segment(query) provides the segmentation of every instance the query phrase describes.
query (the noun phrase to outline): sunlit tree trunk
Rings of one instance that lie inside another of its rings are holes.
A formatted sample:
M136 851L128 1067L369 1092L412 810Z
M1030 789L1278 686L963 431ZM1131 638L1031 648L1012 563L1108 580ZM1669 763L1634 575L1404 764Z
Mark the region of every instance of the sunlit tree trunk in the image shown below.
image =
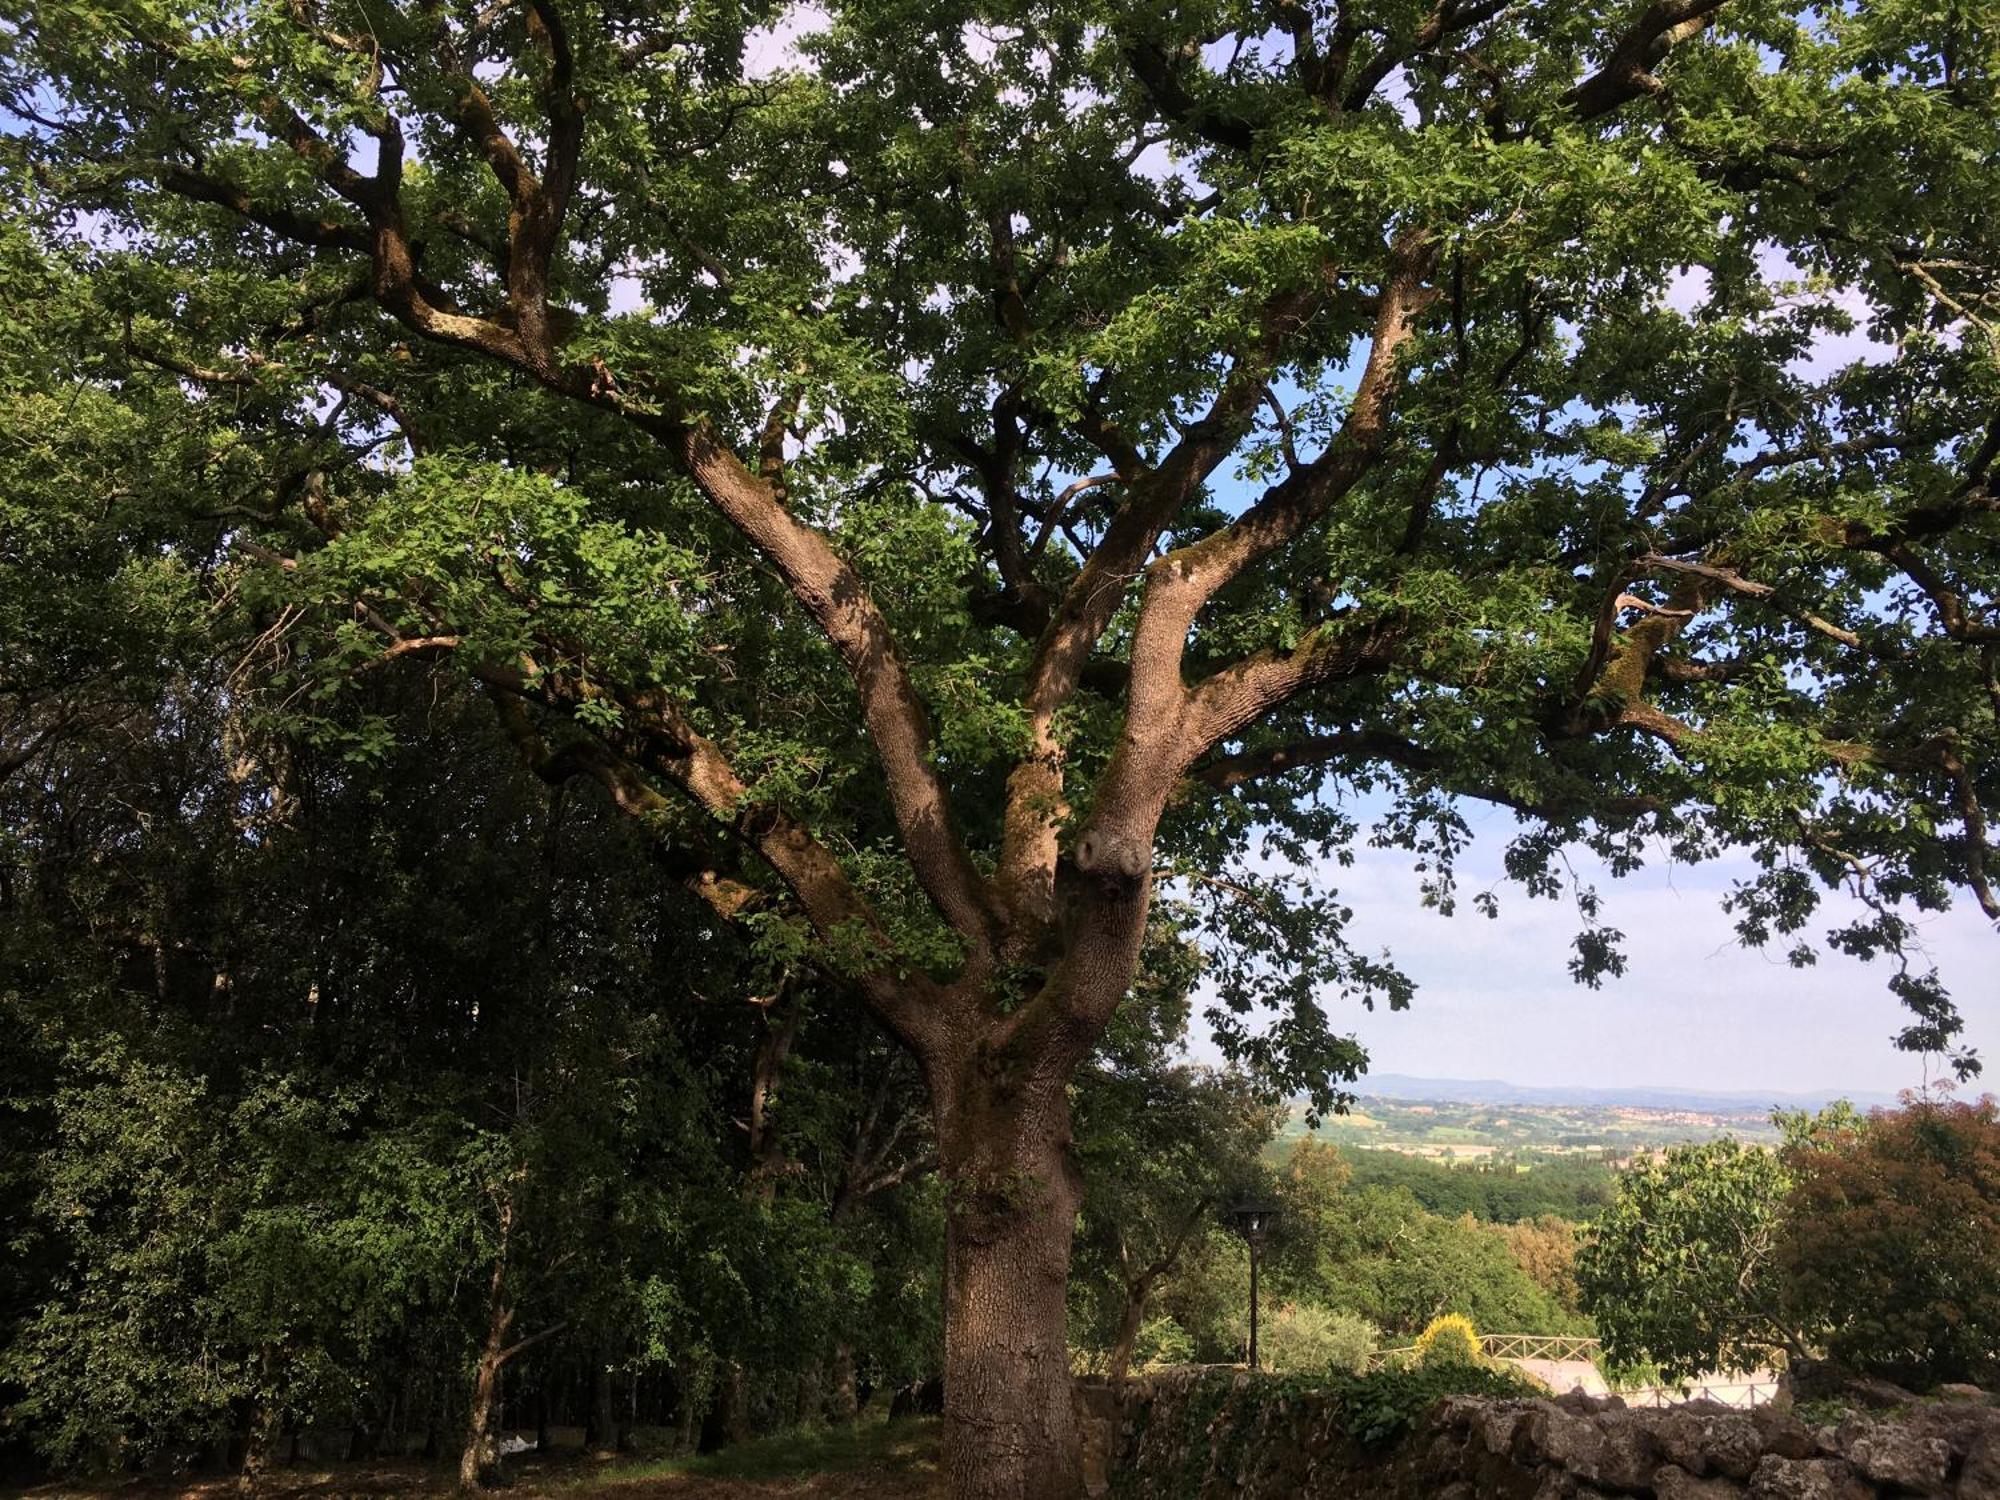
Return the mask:
M1062 1083L1030 1085L1019 1095L1003 1086L996 1097L982 1076L967 1107L951 1111L940 1131L949 1193L946 1256L945 1377L945 1456L953 1500L1067 1500L1082 1493L1081 1453L1072 1395L1065 1295L1075 1220L1083 1188L1070 1149L1067 1103Z

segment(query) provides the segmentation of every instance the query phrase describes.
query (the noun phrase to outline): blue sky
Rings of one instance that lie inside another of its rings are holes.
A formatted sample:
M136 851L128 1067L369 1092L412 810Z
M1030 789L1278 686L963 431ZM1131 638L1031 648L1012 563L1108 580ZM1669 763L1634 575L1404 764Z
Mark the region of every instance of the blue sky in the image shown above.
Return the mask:
M1363 849L1351 869L1326 872L1356 911L1350 937L1370 952L1387 948L1420 986L1407 1012L1336 1010L1336 1024L1360 1037L1378 1071L1444 1078L1500 1078L1523 1084L1678 1085L1747 1090L1894 1092L1925 1083L1924 1061L1890 1045L1908 1014L1885 990L1886 968L1828 954L1806 971L1738 943L1718 898L1749 863L1657 864L1618 881L1580 852L1575 866L1604 896L1603 919L1626 934L1627 973L1594 992L1573 984L1565 968L1577 922L1569 902L1531 899L1517 887L1502 885L1499 919L1483 918L1465 900L1450 919L1422 907L1409 853ZM1922 941L1967 1017L1967 1039L1989 1062L1988 1085L2000 1093L2000 938L1969 901L1948 913L1921 920ZM1460 867L1464 895L1499 880L1499 856L1515 824L1510 811L1465 809L1477 836ZM1831 896L1811 931L1822 932L1852 908Z

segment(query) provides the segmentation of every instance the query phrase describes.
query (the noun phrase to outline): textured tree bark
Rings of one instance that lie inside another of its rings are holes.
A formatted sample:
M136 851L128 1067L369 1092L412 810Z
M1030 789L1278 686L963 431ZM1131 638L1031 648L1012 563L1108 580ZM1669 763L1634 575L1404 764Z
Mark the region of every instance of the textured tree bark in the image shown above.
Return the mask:
M498 1482L500 1460L497 1439L493 1429L501 1372L509 1353L508 1336L516 1315L507 1295L508 1254L514 1217L513 1200L503 1197L499 1202L497 1250L489 1287L488 1324L475 1369L474 1383L459 1465L459 1481L462 1488L474 1489Z
M261 1489L271 1466L275 1443L280 1435L281 1415L276 1403L268 1400L259 1400L254 1409L246 1437L243 1458L239 1473L240 1488L247 1494L255 1494Z
M803 1426L821 1419L825 1404L824 1371L822 1365L816 1360L808 1363L798 1372L793 1416L794 1424Z
M695 1452L700 1443L702 1402L697 1396L698 1387L683 1379L680 1383L677 1432L674 1452L683 1454Z
M608 1345L600 1351L593 1372L592 1401L585 1446L593 1453L610 1454L616 1448L616 1424L610 1350Z
M952 1121L946 1137L948 1191L945 1345L945 1456L952 1500L1070 1500L1083 1494L1082 1464L1066 1333L1066 1286L1076 1212L1081 1202L1081 1181L1071 1154L1066 1101L1059 1081L1039 1087L1022 1107L987 1108Z
M489 1332L477 1365L464 1442L460 1453L459 1484L464 1489L481 1488L496 1482L499 1469L499 1453L493 1426L499 1388L506 1325L496 1318Z
M719 1410L718 1421L722 1443L736 1446L752 1436L747 1372L741 1364L732 1363L726 1369L718 1396Z
M1127 1287L1118 1331L1108 1358L1107 1375L1113 1381L1122 1381L1127 1376L1138 1333L1142 1325L1152 1285L1148 1280L1140 1284Z

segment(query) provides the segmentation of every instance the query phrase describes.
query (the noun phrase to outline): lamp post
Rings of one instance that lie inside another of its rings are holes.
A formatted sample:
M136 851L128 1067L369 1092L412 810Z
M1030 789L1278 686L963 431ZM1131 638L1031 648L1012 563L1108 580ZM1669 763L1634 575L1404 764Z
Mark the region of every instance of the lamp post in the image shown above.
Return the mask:
M1248 1245L1250 1274L1250 1311L1248 1353L1248 1367L1253 1371L1259 1368L1258 1347L1258 1260L1273 1223L1280 1211L1277 1207L1265 1203L1245 1202L1237 1205L1232 1212L1236 1227Z

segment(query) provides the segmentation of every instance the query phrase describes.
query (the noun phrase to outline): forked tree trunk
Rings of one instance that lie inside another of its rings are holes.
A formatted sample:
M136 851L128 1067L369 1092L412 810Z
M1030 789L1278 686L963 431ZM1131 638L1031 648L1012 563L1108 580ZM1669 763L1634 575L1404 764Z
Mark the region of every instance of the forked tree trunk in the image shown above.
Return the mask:
M1107 1373L1109 1379L1115 1382L1123 1380L1127 1377L1138 1334L1143 1323L1151 1288L1149 1281L1139 1285L1126 1287L1119 1327L1109 1355Z
M1081 1201L1081 1181L1071 1156L1066 1102L1058 1082L1041 1102L1008 1100L1004 1108L962 1112L942 1121L948 1190L945 1344L945 1455L952 1500L1073 1500L1083 1494L1082 1462L1066 1333L1066 1289L1075 1217Z

